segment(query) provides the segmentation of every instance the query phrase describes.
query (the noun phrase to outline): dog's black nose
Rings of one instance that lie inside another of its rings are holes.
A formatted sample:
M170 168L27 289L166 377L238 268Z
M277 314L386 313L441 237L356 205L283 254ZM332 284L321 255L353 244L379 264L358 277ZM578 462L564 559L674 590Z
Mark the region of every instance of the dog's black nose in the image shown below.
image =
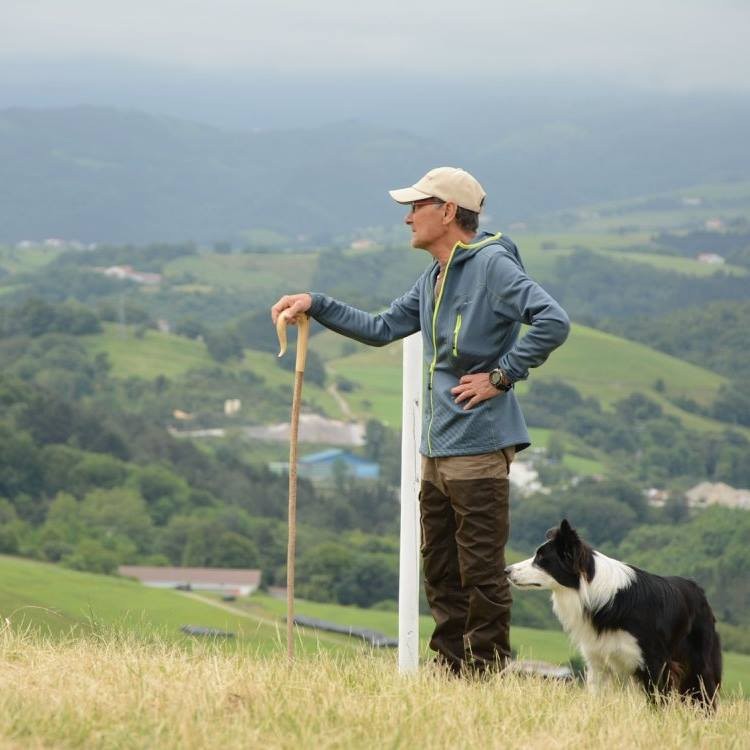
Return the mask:
M508 575L510 574L511 568L510 566L509 566L505 568L504 571L505 574Z

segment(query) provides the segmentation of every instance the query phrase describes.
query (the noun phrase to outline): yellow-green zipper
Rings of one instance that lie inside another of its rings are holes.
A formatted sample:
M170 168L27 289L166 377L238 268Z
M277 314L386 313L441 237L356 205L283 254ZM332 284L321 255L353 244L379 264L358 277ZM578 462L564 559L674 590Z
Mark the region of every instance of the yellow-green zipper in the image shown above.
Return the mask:
M429 454L432 455L431 436L431 428L434 416L433 389L433 384L434 372L436 365L438 346L436 336L436 325L437 317L444 290L446 285L449 268L459 243L457 243L453 248L444 270L443 277L438 297L435 303L432 319L433 356L429 371L429 381L430 403L431 411L427 434L428 450Z
M453 334L453 343L452 354L454 358L458 356L458 351L457 346L459 333L461 328L462 321L462 317L461 313L458 313L457 316Z

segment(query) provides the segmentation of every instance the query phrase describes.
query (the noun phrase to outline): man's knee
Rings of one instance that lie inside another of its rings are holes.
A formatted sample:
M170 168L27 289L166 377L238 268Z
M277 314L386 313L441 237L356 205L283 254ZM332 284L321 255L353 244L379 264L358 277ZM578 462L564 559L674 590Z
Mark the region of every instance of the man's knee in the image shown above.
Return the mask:
M428 546L423 544L421 549L424 579L434 586L439 586L444 582L452 584L459 582L460 577L455 545L445 541Z

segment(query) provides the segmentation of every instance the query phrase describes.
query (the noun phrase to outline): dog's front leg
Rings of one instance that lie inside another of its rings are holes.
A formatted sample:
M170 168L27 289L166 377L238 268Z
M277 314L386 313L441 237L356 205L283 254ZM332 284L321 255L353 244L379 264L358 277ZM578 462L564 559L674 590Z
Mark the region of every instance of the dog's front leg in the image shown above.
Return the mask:
M608 672L605 668L603 663L596 659L590 659L586 658L586 684L588 689L593 695L602 692L610 683L610 677Z

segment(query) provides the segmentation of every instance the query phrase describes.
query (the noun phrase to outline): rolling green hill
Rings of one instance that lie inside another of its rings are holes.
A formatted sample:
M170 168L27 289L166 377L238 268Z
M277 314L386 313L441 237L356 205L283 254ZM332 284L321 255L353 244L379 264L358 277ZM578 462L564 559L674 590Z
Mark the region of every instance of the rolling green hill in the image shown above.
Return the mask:
M161 375L171 378L183 375L191 369L210 366L213 362L204 345L198 342L184 337L162 334L149 330L145 331L142 336L136 336L132 327L106 324L103 333L86 337L86 343L93 354L107 354L114 375L121 378L134 377L152 379Z
M203 368L214 368L219 365L211 358L202 342L175 335L149 330L136 337L132 327L124 327L114 324L106 324L102 333L82 337L92 354L105 353L112 367L112 374L118 378L138 377L151 380L161 375L171 378L181 378L191 370ZM293 387L294 375L278 366L274 354L246 349L244 360L222 364L222 368L231 373L239 374L248 372L263 378L270 386L274 395L282 393L284 399L290 400ZM337 402L328 392L308 381L305 385L304 397L306 405L315 410L324 412L333 417L343 416ZM250 411L250 418L252 422L252 404L245 404ZM294 357L293 349L285 356ZM206 393L207 400L214 396ZM179 403L172 408L181 408ZM233 395L228 392L225 397Z
M98 628L120 627L145 633L156 632L165 637L187 642L191 638L179 632L182 625L202 626L235 633L242 645L263 652L281 650L281 641L285 643L283 622L272 617L233 611L178 591L149 588L131 580L74 571L54 565L0 555L0 616L19 626L28 626L53 635L74 631L89 632ZM303 634L304 647L317 648L317 638ZM346 640L324 638L325 646L335 641L338 646L347 647Z

